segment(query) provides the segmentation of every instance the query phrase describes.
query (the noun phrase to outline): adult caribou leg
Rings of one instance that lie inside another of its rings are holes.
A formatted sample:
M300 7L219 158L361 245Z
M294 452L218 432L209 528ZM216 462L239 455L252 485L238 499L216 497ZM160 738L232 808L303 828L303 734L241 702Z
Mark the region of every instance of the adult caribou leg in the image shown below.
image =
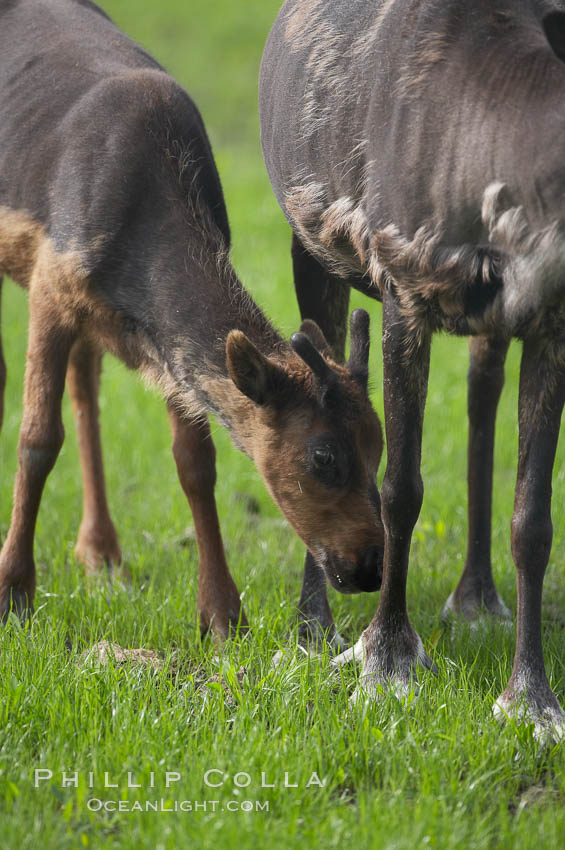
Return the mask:
M442 612L444 618L454 614L471 621L475 620L483 612L507 619L511 619L511 613L498 594L492 574L491 551L492 483L496 412L504 381L504 365L509 343L507 339L479 336L470 338L470 365L468 377L468 409L469 429L468 452L468 539L466 563L457 587L447 600Z
M302 319L313 319L322 331L331 349L333 357L339 362L344 362L350 289L346 281L337 279L324 269L304 247L297 237L293 234L292 245L292 254L295 289ZM299 639L301 644L316 646L325 637L338 653L346 646L335 625L327 596L326 580L322 568L318 566L311 554L306 552L303 581L298 607L299 617Z
M214 494L216 480L215 449L207 420L185 419L171 403L168 409L173 437L173 452L181 485L188 500L193 516L199 556L199 574L197 608L200 620L201 633L211 629L223 638L248 627L246 616L241 604L239 593L229 571L224 552Z
M423 487L420 471L422 430L429 369L430 341L429 334L419 341L414 338L399 308L394 292L389 289L383 294L383 349L384 403L387 450L387 465L381 492L382 517L385 531L384 568L379 604L374 617L356 645L334 660L337 665L355 658L364 658L364 664L360 689L353 699L361 698L364 693L375 694L379 686L390 688L401 696L406 695L416 682L415 666L419 663L433 670L434 664L424 650L421 640L409 621L406 604L406 589L409 555L412 533L422 505Z
M29 302L30 316L23 414L18 447L18 469L15 483L13 508L10 527L0 555L0 616L5 617L11 608L22 617L31 609L35 590L35 569L33 551L35 526L44 484L56 460L64 439L64 431L61 414L61 402L69 353L74 340L74 330L61 322L55 304L48 299L39 281L35 278L31 281Z
M117 573L125 581L130 577L123 568L119 569L121 561L121 552L115 527L111 519L107 502L99 424L98 396L101 367L102 353L87 340L79 339L72 348L67 369L67 385L71 397L77 430L83 482L83 514L75 551L78 558L84 564L88 574L94 576L108 570L108 578L115 578Z
M511 531L512 552L517 571L517 624L516 649L513 670L507 687L495 704L496 716L514 715L520 720L534 723L537 736L559 739L565 736L565 715L548 682L544 664L541 629L542 592L544 576L550 553L553 533L551 518L552 473L565 397L565 346L556 351L536 339L525 339L521 364L519 398L519 448L517 481Z
M346 280L338 278L328 272L303 246L297 237L293 234L292 245L292 257L295 289L302 319L310 319L316 322L322 331L331 349L333 357L339 362L345 361L345 351L350 293L350 287Z

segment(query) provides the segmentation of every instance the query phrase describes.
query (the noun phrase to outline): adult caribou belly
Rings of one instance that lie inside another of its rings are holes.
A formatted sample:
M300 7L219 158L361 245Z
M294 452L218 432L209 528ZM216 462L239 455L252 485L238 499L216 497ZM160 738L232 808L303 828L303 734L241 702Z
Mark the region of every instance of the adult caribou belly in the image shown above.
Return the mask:
M370 235L366 216L361 200L353 198L347 193L332 199L325 183L312 180L305 183L290 187L284 194L283 209L294 232L308 251L332 274L372 298L381 300L381 291L372 278L370 264Z
M499 257L488 246L482 247L473 242L451 245L443 243L440 230L424 223L418 227L411 238L406 238L394 223L374 226L365 212L367 204L344 193L332 198L325 182L313 180L290 188L284 194L284 209L291 226L305 248L329 271L368 296L381 301L384 287L393 287L398 294L401 307L415 335L441 330L458 335L489 333L493 325L500 322L502 305L502 270Z

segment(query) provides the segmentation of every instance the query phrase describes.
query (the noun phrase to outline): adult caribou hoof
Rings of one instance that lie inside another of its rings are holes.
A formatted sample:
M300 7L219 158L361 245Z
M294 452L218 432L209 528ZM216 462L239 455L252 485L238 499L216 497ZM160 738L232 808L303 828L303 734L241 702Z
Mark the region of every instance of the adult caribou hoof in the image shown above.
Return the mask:
M493 706L493 713L496 719L502 722L510 720L520 725L528 726L532 725L535 739L542 745L551 745L565 739L565 713L558 702L548 683L544 682L536 687L524 683L516 686L509 685Z
M284 650L277 650L272 659L271 665L275 668L285 661L291 661L301 657L301 654L314 658L322 654L324 646L327 646L334 659L347 648L346 640L338 633L334 623L330 629L324 629L318 621L300 621L299 626L299 637L295 655L293 645Z
M359 685L351 696L351 702L356 705L367 699L379 699L383 692L391 693L401 700L406 701L412 695L417 697L419 690L416 668L418 664L437 674L437 669L433 661L425 651L421 639L409 624L393 631L379 626L370 625L362 634L356 644L334 659L332 665L340 666L351 661L363 661L363 668Z
M33 613L33 605L28 594L24 591L16 587L10 589L0 597L3 601L0 604L0 621L3 625L7 622L11 613L15 614L23 624L30 619Z
M458 587L448 598L441 611L440 617L444 622L456 619L466 620L473 626L478 627L479 623L486 617L511 622L513 618L512 613L493 586L488 592L474 590L466 592Z
M299 620L299 644L303 647L316 653L320 653L324 645L327 645L333 655L338 655L346 650L347 646L347 642L339 633L333 621L325 627L317 618L312 620Z

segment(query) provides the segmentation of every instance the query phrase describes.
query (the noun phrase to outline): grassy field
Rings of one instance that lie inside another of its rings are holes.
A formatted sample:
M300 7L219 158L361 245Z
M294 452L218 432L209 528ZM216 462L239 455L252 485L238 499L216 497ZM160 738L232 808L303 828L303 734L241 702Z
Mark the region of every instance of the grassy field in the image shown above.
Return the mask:
M508 681L513 655L513 632L493 625L476 635L464 626L443 632L437 616L463 565L466 531L466 342L438 337L434 346L423 450L424 505L414 538L409 585L410 616L440 669L437 678L422 674L422 697L406 712L392 696L361 710L347 704L359 671L331 672L328 658L308 659L295 652L275 671L269 665L274 652L285 645L299 591L304 550L273 506L252 464L234 449L220 426L214 425L219 471L217 494L228 558L254 630L219 650L210 640L201 645L195 627L197 561L189 511L176 479L163 401L109 357L105 363L101 407L110 503L133 582L131 593L88 590L72 554L82 500L76 441L68 400L64 411L67 439L44 495L36 540L38 587L34 625L24 631L13 622L0 632L0 847L5 848L239 848L472 848L561 847L565 845L565 747L540 753L528 730L497 727L490 706ZM106 8L119 24L152 52L195 97L210 133L231 219L236 266L244 282L279 327L289 335L298 325L289 258L289 231L271 193L259 149L256 84L262 46L278 7L277 0L132 2L107 0ZM509 530L515 474L518 346L510 354L497 431L493 552L497 581L505 601L515 609L514 570L509 551ZM26 295L8 284L2 316L8 379L5 424L0 444L0 536L5 536L10 514L26 340ZM564 555L565 458L562 440L554 475L554 546L546 579L544 632L549 678L563 702L565 687L564 586L561 567ZM163 652L166 667L157 673L114 665L99 668L80 661L84 649L103 639ZM332 592L331 600L340 631L353 641L374 613L377 596L340 597ZM161 799L163 809L190 800L193 811L95 811L91 799L132 804ZM379 309L372 305L374 405L381 410ZM78 773L77 786L63 786L61 772ZM218 682L202 683L219 672L231 686L229 694ZM35 789L34 769L54 772ZM167 789L166 771L181 775Z

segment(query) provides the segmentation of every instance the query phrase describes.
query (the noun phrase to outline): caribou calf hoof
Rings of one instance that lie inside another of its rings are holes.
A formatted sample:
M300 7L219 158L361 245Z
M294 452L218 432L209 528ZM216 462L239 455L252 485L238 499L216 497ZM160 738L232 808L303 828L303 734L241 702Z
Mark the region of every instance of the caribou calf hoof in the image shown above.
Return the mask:
M31 619L33 612L33 605L31 600L26 592L14 586L0 596L2 600L0 603L0 623L5 624L9 618L11 612L16 615L19 620L24 623Z
M417 664L437 674L437 668L424 649L421 639L408 623L401 628L392 630L379 625L371 625L365 630L356 644L331 662L336 666L342 665L352 660L364 662L360 682L350 699L353 704L359 704L366 700L377 700L387 692L394 695L406 704L410 704L419 692L416 670Z
M130 591L132 580L129 570L122 564L116 563L108 559L98 563L94 566L86 564L80 557L79 560L83 563L85 576L89 584L94 587L100 584L110 593L120 588Z
M552 690L547 682L541 682L537 686L524 684L516 686L509 685L493 706L493 713L496 719L502 722L509 720L513 721L520 725L533 726L534 738L543 746L556 744L565 739L565 713L559 704Z
M249 625L244 610L237 608L232 608L227 612L221 610L199 609L199 620L201 637L204 637L208 632L212 632L214 636L222 642L230 638L243 634L249 630Z
M113 527L103 533L80 531L75 549L75 557L83 565L87 579L95 581L101 579L110 585L122 585L128 587L131 583L131 575L126 567L122 565L122 556L116 533Z

